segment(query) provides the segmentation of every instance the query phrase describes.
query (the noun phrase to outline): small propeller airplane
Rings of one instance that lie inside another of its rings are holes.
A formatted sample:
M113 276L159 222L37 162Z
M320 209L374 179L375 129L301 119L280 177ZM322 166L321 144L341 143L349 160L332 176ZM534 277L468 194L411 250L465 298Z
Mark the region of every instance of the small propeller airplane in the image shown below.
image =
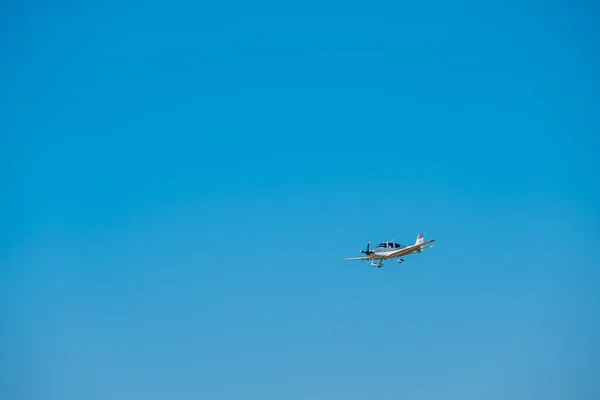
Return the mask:
M405 261L400 257L408 255L422 252L424 248L429 248L434 246L427 246L436 240L430 240L424 243L424 237L422 233L419 233L415 243L409 246L405 246L394 242L395 241L381 243L374 249L370 251L370 241L368 244L366 250L361 250L361 253L365 254L365 257L344 258L343 261L355 260L366 261L371 261L371 266L381 268L384 260L395 258L398 258L398 263L401 263Z

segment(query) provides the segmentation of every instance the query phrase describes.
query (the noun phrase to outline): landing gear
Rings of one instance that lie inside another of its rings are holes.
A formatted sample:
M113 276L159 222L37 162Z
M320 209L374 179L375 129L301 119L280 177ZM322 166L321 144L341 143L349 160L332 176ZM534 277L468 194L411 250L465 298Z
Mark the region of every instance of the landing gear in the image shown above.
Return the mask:
M403 263L405 261L401 258L398 258L397 262L399 263Z
M374 267L381 268L383 266L383 262L381 261L378 263L377 264L373 261L372 263L371 261L371 266Z

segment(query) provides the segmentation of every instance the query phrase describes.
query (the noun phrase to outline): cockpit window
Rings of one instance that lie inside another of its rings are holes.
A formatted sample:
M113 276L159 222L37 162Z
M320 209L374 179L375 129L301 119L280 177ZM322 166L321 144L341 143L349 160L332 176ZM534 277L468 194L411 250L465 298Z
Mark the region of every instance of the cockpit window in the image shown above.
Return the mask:
M404 246L400 244L391 242L385 242L381 243L376 247L381 248L403 248Z

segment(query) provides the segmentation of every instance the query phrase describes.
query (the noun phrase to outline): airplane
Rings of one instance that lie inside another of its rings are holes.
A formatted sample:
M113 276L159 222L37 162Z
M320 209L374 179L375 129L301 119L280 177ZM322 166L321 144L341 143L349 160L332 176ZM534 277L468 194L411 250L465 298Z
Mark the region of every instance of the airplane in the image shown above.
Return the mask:
M371 261L371 266L381 268L384 260L395 258L398 258L398 263L401 263L405 261L400 257L408 255L422 252L424 248L434 247L432 246L426 246L436 241L434 240L430 240L424 243L424 237L422 233L419 233L415 243L409 246L405 246L394 242L395 241L381 243L374 249L370 251L370 241L368 244L366 250L361 250L361 253L365 254L365 257L344 258L343 261L356 260L367 261Z

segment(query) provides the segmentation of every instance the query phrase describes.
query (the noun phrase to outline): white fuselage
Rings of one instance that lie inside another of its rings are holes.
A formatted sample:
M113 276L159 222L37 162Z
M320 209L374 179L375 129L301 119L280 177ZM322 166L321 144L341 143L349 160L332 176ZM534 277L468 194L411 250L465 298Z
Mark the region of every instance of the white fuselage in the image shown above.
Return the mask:
M379 247L373 250L373 252L370 256L371 258L376 259L381 258L385 258L398 251L402 249L410 252L403 255L411 254L410 253L419 251L419 245L412 245L410 246L403 246L399 248L387 248Z

